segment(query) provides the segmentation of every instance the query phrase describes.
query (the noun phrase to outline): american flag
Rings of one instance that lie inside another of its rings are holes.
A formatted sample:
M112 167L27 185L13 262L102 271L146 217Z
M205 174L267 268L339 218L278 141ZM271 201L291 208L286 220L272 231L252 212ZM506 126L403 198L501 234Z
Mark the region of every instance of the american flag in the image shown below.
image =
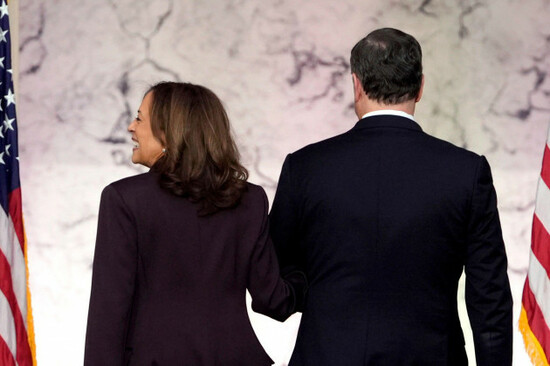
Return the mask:
M17 365L22 366L31 366L35 364L34 357L34 344L27 275L26 248L26 243L23 223L18 154L16 113L12 75L8 7L6 1L2 0L0 8L0 203L1 207L0 214L0 365L5 366Z
M528 273L523 292L521 313L519 322L520 330L523 336L526 350L535 366L549 365L550 357L550 278L550 167L550 128L544 153L541 174L538 185L535 210L533 221L530 257Z

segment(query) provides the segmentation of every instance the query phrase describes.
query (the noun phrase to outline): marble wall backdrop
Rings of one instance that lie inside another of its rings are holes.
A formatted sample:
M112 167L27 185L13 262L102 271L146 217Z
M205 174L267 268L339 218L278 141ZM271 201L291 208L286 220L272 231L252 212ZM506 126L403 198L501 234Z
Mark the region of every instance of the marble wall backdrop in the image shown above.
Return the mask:
M126 127L133 116L148 85L160 80L180 80L203 84L214 90L227 106L244 160L251 173L251 180L264 186L272 199L284 155L304 145L350 129L356 121L352 106L349 52L354 43L376 27L393 26L415 35L423 47L426 81L424 97L417 109L417 119L425 131L486 156L492 165L509 260L509 270L515 301L515 318L517 324L521 291L527 267L531 224L535 193L550 114L550 0L391 0L387 1L321 0L306 2L283 0L53 0L35 0L20 3L20 80L19 101L20 153L24 205L29 245L30 281L33 299L39 365L76 365L82 363L85 328L100 189L113 180L144 171L130 164L131 145ZM258 336L278 366L286 364L293 346L299 315L282 324L251 313L251 318ZM528 365L520 335L515 333L515 365Z

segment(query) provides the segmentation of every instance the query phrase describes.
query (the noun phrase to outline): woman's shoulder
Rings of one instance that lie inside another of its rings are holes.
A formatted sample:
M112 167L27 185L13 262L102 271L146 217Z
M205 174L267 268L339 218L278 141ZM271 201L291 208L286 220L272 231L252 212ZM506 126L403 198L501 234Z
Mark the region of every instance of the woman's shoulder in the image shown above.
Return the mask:
M113 190L117 192L122 195L138 193L144 190L149 190L153 188L158 185L157 178L154 173L148 172L120 179L111 183L104 188L104 191Z
M246 189L241 197L240 204L237 206L240 207L246 211L252 211L256 215L260 212L267 211L268 207L268 199L265 190L261 186L248 182L247 183Z
M254 195L266 195L264 188L262 186L249 182L247 182L247 192L249 192Z
M162 190L154 173L150 172L120 179L109 184L103 189L101 196L101 201L104 205L111 206L119 206L134 212L142 212L144 207L153 207L156 203L165 202L162 198L163 194Z
M267 202L267 196L265 191L263 187L259 185L253 183L247 182L247 187L244 195L250 198L250 199L262 201L262 200L266 200Z

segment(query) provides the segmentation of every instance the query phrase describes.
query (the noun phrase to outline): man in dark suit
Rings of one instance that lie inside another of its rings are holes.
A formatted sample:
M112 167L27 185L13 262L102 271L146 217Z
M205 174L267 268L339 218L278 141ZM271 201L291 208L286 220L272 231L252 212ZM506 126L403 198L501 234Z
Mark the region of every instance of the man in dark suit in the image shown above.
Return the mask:
M423 366L468 365L457 308L457 286L464 268L466 275L466 302L474 338L477 365L510 366L512 358L512 302L507 272L507 260L498 216L496 196L486 158L425 134L413 117L415 106L422 96L424 78L422 73L421 48L413 37L398 30L386 28L374 31L358 42L350 54L356 113L360 120L351 130L341 135L308 146L287 156L283 166L270 217L271 232L282 269L299 268L306 272L310 285L290 366L377 366L414 365Z

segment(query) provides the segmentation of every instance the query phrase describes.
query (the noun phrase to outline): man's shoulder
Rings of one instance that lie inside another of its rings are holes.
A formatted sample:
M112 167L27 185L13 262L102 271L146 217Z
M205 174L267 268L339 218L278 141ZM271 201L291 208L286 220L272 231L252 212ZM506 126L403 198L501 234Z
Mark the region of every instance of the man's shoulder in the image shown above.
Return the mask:
M353 139L353 129L323 140L309 144L291 153L292 157L306 158L310 156L316 156L319 154L328 154L334 151L334 149L345 149L347 144L346 143ZM468 149L464 146L460 146L454 143L434 136L425 132L420 131L419 137L424 140L420 143L425 147L463 157L467 159L472 159L476 160L480 158L480 155Z
M467 161L474 162L478 162L481 157L479 154L469 149L465 146L460 146L452 142L424 133L425 138L426 140L425 147L432 150L434 154L437 154L442 157L451 157L455 159L461 159Z
M333 150L338 148L345 147L345 140L349 137L350 131L348 131L343 133L309 144L297 150L290 154L293 158L302 159L306 159L314 156L316 157L320 154L330 154Z

